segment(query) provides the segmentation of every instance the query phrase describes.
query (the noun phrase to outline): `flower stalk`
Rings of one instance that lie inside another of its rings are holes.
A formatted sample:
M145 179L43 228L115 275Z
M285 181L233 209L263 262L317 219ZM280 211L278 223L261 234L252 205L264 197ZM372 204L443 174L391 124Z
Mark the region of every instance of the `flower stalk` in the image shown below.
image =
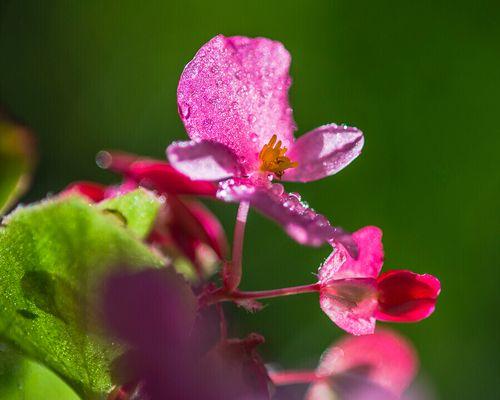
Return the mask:
M247 220L250 203L245 201L240 203L237 214L233 239L232 260L225 263L223 270L223 277L224 287L228 293L236 290L241 282L242 272L242 262L243 246L246 222Z
M299 294L318 292L320 291L320 284L318 283L311 284L291 287L258 291L236 291L228 292L225 288L221 288L208 295L203 299L204 304L209 305L223 302L232 301L236 302L244 300L255 300L280 297Z

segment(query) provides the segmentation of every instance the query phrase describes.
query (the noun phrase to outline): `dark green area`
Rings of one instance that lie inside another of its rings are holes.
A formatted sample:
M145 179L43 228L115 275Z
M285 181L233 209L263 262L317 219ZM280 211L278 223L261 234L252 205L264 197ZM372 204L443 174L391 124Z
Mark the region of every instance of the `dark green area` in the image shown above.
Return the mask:
M385 231L386 268L403 267L440 276L444 289L435 315L420 324L397 327L413 340L419 352L425 378L434 386L440 398L455 399L500 398L498 321L500 269L499 220L500 179L498 161L500 138L497 120L500 88L500 44L499 3L494 1L289 1L217 2L184 0L179 2L91 1L2 1L0 11L0 100L38 134L41 159L29 201L59 190L74 179L110 180L111 176L94 165L94 155L103 148L117 148L162 158L170 140L186 138L176 109L176 84L183 67L202 44L218 33L269 37L282 41L293 55L291 97L300 134L327 122L346 122L362 128L367 138L363 156L337 176L307 185L292 185L287 188L300 191L310 204L339 224L350 229L376 223ZM236 333L256 330L266 335L265 358L293 368L313 365L325 347L341 334L319 310L315 295L266 302L269 306L255 316L235 311ZM261 289L312 282L315 270L329 249L307 249L294 244L278 227L258 216L251 215L246 243L244 289ZM228 230L232 231L233 206L214 205Z

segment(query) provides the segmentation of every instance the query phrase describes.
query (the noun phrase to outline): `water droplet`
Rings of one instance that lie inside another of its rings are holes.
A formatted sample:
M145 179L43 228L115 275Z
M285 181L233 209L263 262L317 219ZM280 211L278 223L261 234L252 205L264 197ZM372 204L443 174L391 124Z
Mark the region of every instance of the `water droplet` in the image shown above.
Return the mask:
M306 210L305 214L307 218L311 220L315 219L316 215L317 215L314 210L313 210L309 208L309 209Z
M279 196L283 194L284 190L284 186L278 183L277 184L273 184L271 188L272 193Z
M321 227L326 226L330 223L329 222L326 217L323 216L318 214L316 217L315 221L316 225L320 226Z
M301 199L301 195L299 193L295 192L291 192L289 195L291 196L289 197L292 197L300 201Z
M183 119L188 119L190 115L190 112L191 110L189 105L185 103L181 103L180 105L179 103L179 113Z
M250 135L250 139L252 143L257 143L258 141L258 135L255 133L251 133Z
M106 151L100 151L96 156L96 163L100 168L105 169L109 168L112 162L112 157L110 153Z

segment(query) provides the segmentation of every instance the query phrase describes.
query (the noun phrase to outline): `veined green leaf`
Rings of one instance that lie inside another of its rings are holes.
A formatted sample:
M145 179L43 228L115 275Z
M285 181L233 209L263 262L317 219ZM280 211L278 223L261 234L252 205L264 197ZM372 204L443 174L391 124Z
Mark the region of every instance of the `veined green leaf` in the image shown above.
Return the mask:
M163 260L145 245L114 216L88 204L76 196L62 199L49 200L33 206L18 209L4 219L0 234L0 336L21 352L47 366L60 375L84 398L98 398L112 387L109 370L110 362L120 353L120 349L104 340L100 332L95 306L101 278L113 268L123 265L133 268L162 265ZM150 202L142 203L138 201L134 207L156 207ZM126 219L132 220L131 214L121 209Z

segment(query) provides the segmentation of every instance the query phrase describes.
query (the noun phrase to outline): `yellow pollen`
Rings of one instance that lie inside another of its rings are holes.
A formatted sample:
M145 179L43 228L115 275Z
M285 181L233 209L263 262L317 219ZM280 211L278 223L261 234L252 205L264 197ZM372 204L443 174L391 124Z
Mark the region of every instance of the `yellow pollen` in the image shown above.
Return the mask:
M283 176L285 169L294 168L298 166L298 163L292 161L287 157L285 155L287 148L282 146L282 142L277 140L277 136L274 134L267 144L264 145L259 155L261 162L260 170L274 173L274 174L279 180Z

